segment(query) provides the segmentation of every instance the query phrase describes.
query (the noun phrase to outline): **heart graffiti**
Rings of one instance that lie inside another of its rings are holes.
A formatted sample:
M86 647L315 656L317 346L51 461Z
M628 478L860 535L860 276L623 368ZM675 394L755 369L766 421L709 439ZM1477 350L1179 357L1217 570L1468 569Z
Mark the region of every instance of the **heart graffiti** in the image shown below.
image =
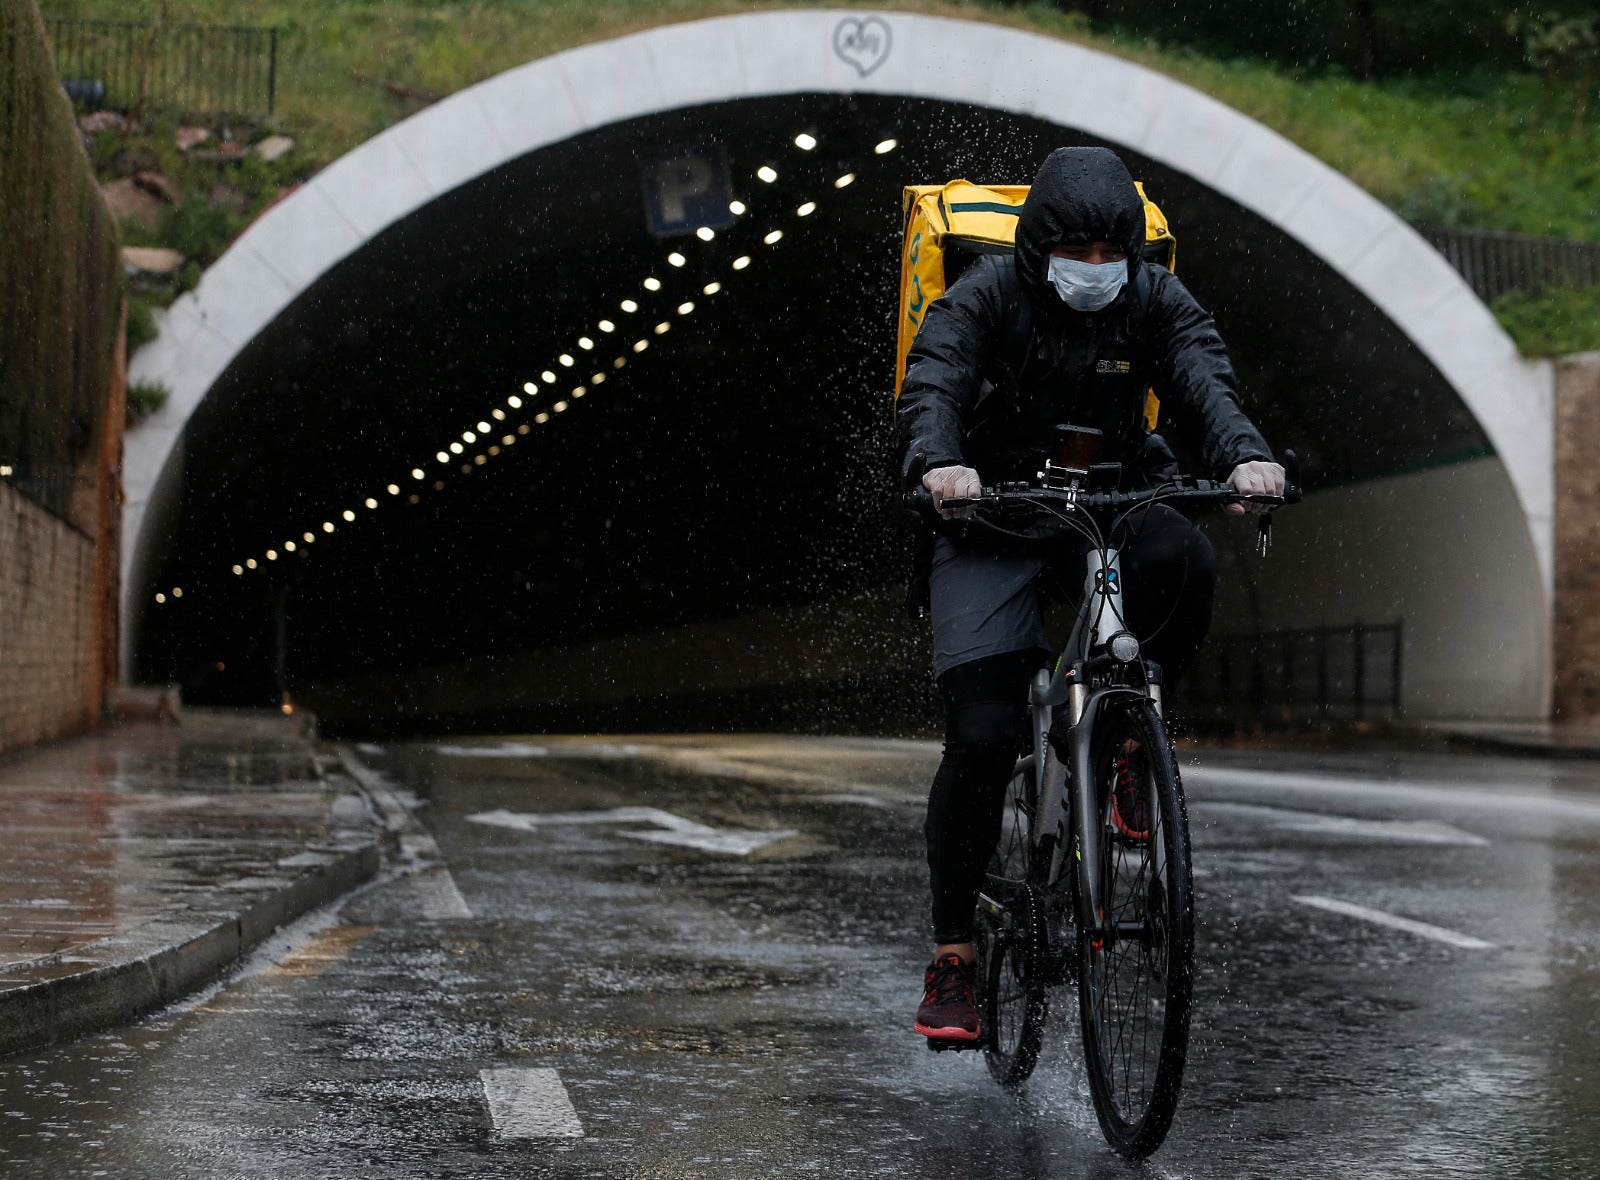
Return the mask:
M847 63L853 66L861 77L866 77L882 65L889 55L892 40L889 25L882 19L875 16L864 19L846 18L836 26L833 43L836 54Z

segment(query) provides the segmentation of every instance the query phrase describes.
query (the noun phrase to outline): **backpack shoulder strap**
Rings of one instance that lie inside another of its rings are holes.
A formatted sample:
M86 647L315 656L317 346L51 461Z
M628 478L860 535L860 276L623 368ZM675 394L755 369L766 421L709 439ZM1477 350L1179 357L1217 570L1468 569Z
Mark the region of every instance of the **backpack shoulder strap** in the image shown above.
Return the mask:
M1032 354L1033 322L1031 305L1022 289L1016 270L1014 257L1005 257L999 265L1003 303L1002 318L1004 333L999 358L1014 380L1019 380Z

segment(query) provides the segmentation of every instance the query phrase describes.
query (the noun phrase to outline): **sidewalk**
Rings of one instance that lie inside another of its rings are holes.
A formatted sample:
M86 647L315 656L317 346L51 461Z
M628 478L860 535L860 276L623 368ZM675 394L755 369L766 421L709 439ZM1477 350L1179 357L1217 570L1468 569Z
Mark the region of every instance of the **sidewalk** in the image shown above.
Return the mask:
M305 721L266 712L184 711L178 721L115 721L94 735L0 757L0 1013L0 1055L67 1039L139 1018L218 976L272 930L339 896L378 871L383 830L365 793L336 760L320 755Z

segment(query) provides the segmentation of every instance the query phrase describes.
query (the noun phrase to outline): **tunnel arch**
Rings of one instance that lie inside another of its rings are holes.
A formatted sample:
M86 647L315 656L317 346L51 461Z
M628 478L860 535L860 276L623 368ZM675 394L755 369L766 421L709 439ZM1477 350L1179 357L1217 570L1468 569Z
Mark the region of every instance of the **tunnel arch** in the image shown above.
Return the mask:
M166 515L180 483L185 426L229 364L291 303L374 237L461 186L507 163L578 135L640 116L714 103L792 94L924 95L1045 120L1154 158L1280 228L1370 300L1436 367L1480 425L1515 492L1546 605L1551 594L1551 380L1547 366L1524 363L1497 322L1450 266L1400 219L1338 173L1247 117L1158 73L1082 46L985 23L902 14L813 10L755 14L666 26L540 59L458 93L351 151L257 221L164 318L159 337L133 360L132 377L161 381L173 394L161 412L127 438L123 600L132 638Z

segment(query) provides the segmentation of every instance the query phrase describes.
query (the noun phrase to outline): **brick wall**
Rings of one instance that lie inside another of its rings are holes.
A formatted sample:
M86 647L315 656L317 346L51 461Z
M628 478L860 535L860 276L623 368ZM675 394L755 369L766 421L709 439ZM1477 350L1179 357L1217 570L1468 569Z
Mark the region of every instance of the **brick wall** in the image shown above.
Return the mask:
M99 574L95 541L0 481L0 642L0 751L88 729L99 717L103 691L102 614L97 598Z
M1554 718L1559 721L1600 718L1600 352L1560 359L1556 368L1555 607L1553 645L1555 664Z

